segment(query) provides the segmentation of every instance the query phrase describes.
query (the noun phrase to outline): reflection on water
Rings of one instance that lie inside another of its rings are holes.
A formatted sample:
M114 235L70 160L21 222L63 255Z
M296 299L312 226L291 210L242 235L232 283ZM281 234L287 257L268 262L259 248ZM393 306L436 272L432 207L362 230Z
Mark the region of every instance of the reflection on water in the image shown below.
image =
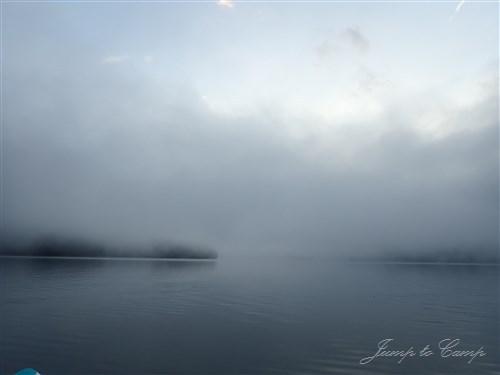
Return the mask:
M32 367L44 374L112 374L247 373L419 374L498 374L499 290L498 266L342 263L306 261L189 261L65 259L22 259L2 258L2 350L1 374L10 374L24 367ZM392 337L391 350L421 349L428 344L435 350L439 341L446 338L460 338L463 351L483 347L487 355L467 364L467 358L441 358L437 349L432 357L406 358L398 364L399 358L377 358L365 366L358 363L361 359L374 354L378 341Z

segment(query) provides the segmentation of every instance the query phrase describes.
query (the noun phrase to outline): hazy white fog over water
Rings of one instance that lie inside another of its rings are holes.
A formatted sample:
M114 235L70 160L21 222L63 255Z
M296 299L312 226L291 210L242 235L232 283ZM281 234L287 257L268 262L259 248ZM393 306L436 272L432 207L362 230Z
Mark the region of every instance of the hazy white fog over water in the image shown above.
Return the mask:
M83 238L121 246L140 246L156 241L169 240L213 246L225 255L274 254L366 255L384 251L434 251L439 249L496 252L498 245L498 3L464 3L459 10L451 3L226 3L3 3L3 197L2 206L4 241L13 241L47 234Z

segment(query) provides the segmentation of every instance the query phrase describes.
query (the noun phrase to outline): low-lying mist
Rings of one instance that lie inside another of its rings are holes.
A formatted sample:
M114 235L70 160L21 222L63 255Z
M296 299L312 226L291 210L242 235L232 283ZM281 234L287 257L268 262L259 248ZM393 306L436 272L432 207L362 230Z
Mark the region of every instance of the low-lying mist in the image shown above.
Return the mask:
M498 81L484 87L476 101L467 106L455 106L444 98L406 97L384 103L384 111L364 122L328 120L312 114L292 116L276 103L265 104L247 113L233 114L212 110L195 90L179 84L167 90L150 82L145 85L116 73L95 73L87 75L88 81L77 80L70 86L36 79L29 82L18 76L4 81L7 110L4 115L3 145L3 237L29 242L50 233L62 238L80 238L116 249L145 249L150 243L193 243L217 249L221 256L282 256L378 257L394 251L404 257L458 249L465 254L498 254L499 159L498 148ZM421 132L422 112L441 106L448 108L445 118L447 133ZM88 92L91 82L106 88L102 93ZM50 92L43 106L34 93ZM32 103L29 112L25 108L25 102ZM416 110L412 105L416 100L420 104Z

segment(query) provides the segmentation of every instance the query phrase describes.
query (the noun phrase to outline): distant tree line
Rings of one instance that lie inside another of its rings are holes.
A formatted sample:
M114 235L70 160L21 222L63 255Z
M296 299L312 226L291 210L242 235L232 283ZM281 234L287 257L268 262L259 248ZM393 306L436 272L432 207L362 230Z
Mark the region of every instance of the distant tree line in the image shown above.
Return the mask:
M192 246L169 243L158 244L150 248L120 249L107 247L93 242L76 239L69 239L53 236L47 236L35 240L25 245L15 245L4 243L2 247L2 255L28 256L41 257L120 257L149 258L178 259L217 259L218 255L214 249L196 246Z
M432 251L428 250L416 251L414 252L394 251L389 252L367 259L370 260L401 262L430 263L500 263L500 255L498 250L474 249L460 249L438 249Z

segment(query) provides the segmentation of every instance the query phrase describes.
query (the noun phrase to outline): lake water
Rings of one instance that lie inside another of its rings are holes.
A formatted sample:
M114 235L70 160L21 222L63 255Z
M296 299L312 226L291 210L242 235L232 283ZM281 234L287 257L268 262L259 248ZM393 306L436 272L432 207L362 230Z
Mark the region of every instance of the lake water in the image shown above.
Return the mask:
M191 261L3 258L1 281L2 300L1 374L11 374L25 367L33 367L43 374L271 374L275 373L316 374L499 374L499 268L494 266L354 263L327 261L287 260L247 260ZM416 356L398 357L378 357L363 366L359 361L376 353L379 341L392 337L387 350L407 350L413 346ZM441 340L456 338L461 341L453 350L483 351L485 355L473 358L460 356L442 357L438 345ZM434 354L425 357L418 354L427 344Z

